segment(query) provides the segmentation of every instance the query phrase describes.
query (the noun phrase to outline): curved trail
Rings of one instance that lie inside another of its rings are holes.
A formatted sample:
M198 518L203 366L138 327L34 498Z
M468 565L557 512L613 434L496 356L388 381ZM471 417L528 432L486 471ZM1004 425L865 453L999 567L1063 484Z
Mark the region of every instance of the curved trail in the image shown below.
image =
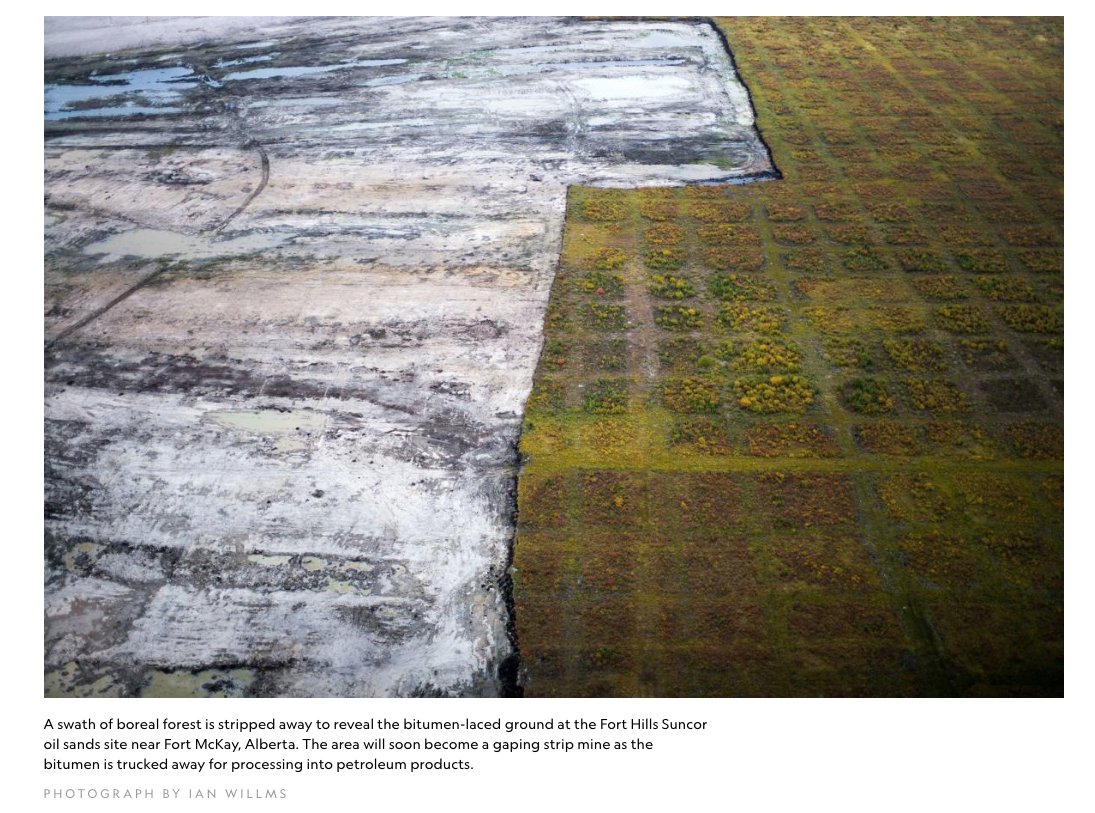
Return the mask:
M264 190L268 183L270 175L270 164L268 155L262 145L252 141L248 146L254 147L260 156L261 166L261 178L259 184L237 208L231 213L217 226L211 230L210 234L218 234L250 205Z
M161 264L158 268L106 303L63 330L56 336L46 342L44 349L48 350L74 333L87 326L146 286L165 272L171 265ZM233 220L247 209L250 205L265 189L269 181L270 173L270 165L269 156L261 143L249 137L243 137L242 149L255 149L259 156L261 176L256 188L250 192L237 208L228 215L216 226L198 233L214 236L220 234ZM233 106L230 110L236 123L237 129L242 133L244 124Z

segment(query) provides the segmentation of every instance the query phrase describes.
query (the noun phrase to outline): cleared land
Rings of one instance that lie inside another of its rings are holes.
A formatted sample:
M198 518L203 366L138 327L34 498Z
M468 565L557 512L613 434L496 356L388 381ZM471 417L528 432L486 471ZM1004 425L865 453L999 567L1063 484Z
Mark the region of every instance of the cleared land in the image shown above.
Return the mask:
M721 20L783 179L745 186L627 191L577 188L570 192L561 268L551 291L543 351L524 423L514 581L523 688L529 695L1057 695L1063 692L1063 26L1059 20Z

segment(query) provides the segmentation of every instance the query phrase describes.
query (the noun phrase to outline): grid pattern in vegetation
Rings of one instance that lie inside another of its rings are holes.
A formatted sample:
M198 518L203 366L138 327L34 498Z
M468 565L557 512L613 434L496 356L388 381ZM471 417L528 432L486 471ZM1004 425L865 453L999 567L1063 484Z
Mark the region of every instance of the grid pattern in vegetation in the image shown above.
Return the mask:
M784 179L742 186L627 191L574 188L569 199L563 258L550 300L543 351L523 433L514 583L526 695L751 695L1060 694L1063 689L1063 26L1059 20L720 19Z

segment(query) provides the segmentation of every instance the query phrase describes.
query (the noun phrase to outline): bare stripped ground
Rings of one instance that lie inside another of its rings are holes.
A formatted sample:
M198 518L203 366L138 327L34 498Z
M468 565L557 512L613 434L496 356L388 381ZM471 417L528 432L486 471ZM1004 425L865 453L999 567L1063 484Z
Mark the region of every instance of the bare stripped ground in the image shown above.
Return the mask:
M513 682L505 587L512 518L515 443L541 342L544 310L560 248L566 189L572 183L617 186L714 182L767 176L773 169L754 126L751 105L719 38L707 24L522 20L277 20L241 31L154 20L146 40L129 28L113 46L108 31L55 22L47 27L46 102L46 691L50 694L212 694L295 695L500 694Z

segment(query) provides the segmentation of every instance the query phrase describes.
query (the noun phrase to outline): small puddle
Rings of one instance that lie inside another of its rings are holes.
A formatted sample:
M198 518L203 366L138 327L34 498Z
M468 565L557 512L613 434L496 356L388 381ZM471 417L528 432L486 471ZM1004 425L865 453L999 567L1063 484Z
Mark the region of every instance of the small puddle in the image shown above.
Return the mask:
M303 569L309 572L316 572L320 570L326 569L328 564L326 560L318 557L310 556L306 556L302 558L301 563Z
M159 670L154 671L148 676L146 685L140 690L140 697L172 698L217 697L241 697L256 679L256 671L250 668L237 668L232 670L210 669L195 673L184 671L175 672Z
M273 233L253 233L227 239L214 239L198 235L188 235L166 230L148 229L135 229L116 234L88 245L83 249L86 255L106 255L106 261L130 257L153 258L178 255L194 259L246 255L265 250L277 248L283 243L283 238Z
M278 567L286 565L291 561L292 557L288 555L274 555L252 554L247 557L250 562L266 567Z
M240 411L213 411L205 413L205 418L222 426L263 434L277 434L310 431L320 431L325 427L327 419L325 415L307 410L242 410Z

